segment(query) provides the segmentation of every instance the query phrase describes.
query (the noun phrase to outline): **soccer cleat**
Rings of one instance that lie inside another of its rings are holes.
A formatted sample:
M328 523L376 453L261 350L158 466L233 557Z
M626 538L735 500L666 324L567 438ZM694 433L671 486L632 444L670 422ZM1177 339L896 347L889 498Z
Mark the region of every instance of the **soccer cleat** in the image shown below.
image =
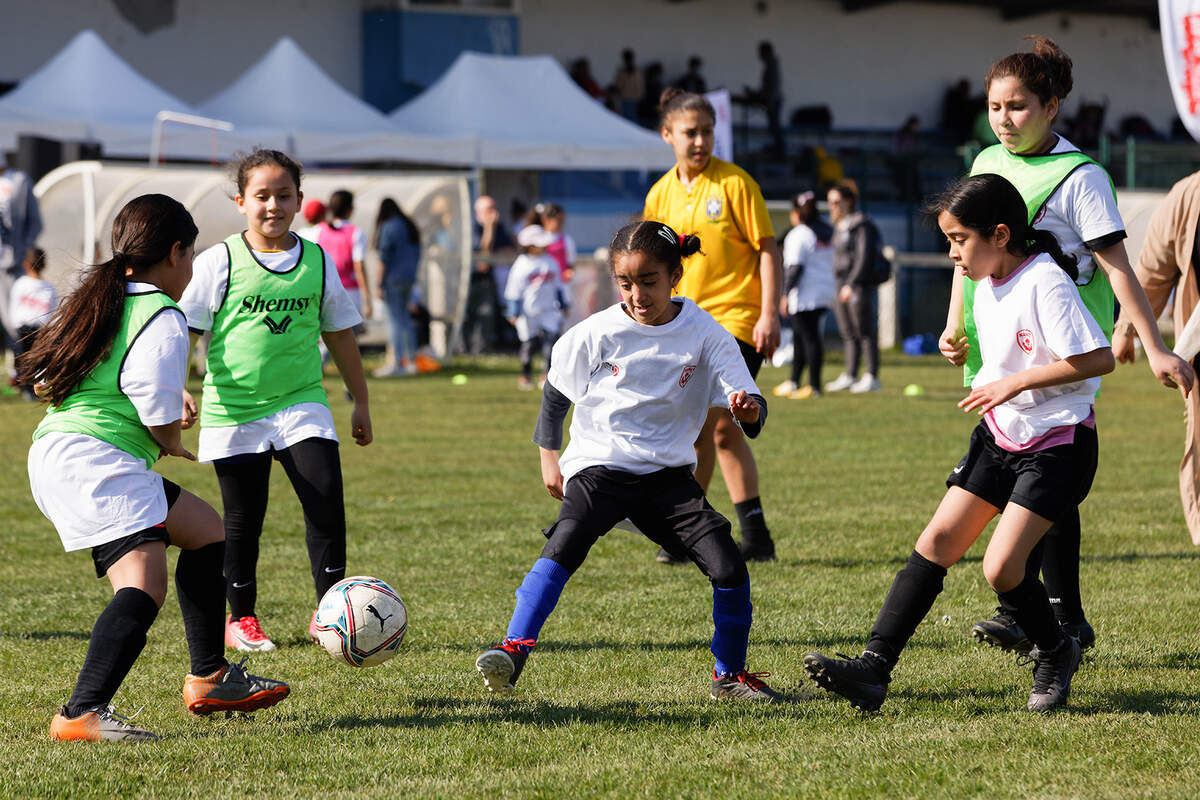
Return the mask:
M536 643L533 639L506 639L502 643L482 653L475 661L476 668L483 678L489 692L504 695L510 694L525 665L529 651Z
M790 380L786 380L773 388L772 392L774 396L781 397L789 396L798 389L798 385L794 382Z
M838 377L825 385L825 390L829 392L834 392L843 391L851 388L856 382L855 378L845 373L841 373Z
M881 657L875 655L866 650L858 659L837 654L839 658L833 659L817 653L809 653L803 660L806 671L819 686L848 700L852 706L865 711L874 711L879 709L885 699L890 678L890 671Z
M679 566L689 563L689 559L685 554L679 553L672 553L664 548L660 548L656 555L656 562L664 565Z
M247 712L271 707L288 696L290 689L287 683L249 674L244 667L246 659L236 664L228 664L207 676L186 675L183 691L183 696L188 711L197 715L205 715L219 711L238 711Z
M714 669L712 684L710 695L711 699L732 699L747 700L757 702L784 702L785 698L780 694L769 687L760 678L771 676L769 672L755 673L749 673L744 670L739 672L735 675L718 675Z
M775 547L773 540L769 536L751 541L744 539L738 544L743 558L747 562L768 562L776 560Z
M1060 623L1060 626L1065 633L1077 641L1081 650L1086 650L1094 646L1095 642L1095 632L1092 626L1086 620L1080 623Z
M875 376L868 373L866 373L849 387L849 391L853 394L859 394L881 391L881 384Z
M822 394L821 390L815 389L811 385L806 385L795 390L787 396L791 399L811 399L820 398Z
M1042 712L1066 705L1069 696L1071 681L1081 661L1082 652L1077 640L1070 636L1064 636L1059 646L1051 651L1043 651L1035 646L1028 655L1017 661L1019 665L1033 664L1034 683L1027 705L1027 710Z
M319 640L317 624L317 610L314 610L308 628L308 637L315 643L319 643Z
M999 647L1004 650L1022 653L1028 653L1033 645L1024 632L1012 616L1001 608L997 608L997 612L992 618L977 623L971 627L971 634L975 641L987 644L992 647Z
M152 732L134 727L128 722L134 717L127 717L116 713L112 705L96 707L74 718L67 717L67 708L63 706L53 719L50 728L50 737L55 740L64 741L157 741L159 737Z
M225 646L244 652L264 652L276 649L276 645L264 633L256 616L246 616L234 621L228 615L225 632Z

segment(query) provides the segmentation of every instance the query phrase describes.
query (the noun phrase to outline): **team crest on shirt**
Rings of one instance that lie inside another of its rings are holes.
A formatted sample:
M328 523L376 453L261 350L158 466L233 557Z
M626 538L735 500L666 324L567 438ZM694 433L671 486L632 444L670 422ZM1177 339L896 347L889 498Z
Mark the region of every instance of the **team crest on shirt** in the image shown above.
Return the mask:
M684 367L678 381L679 387L684 388L693 375L696 369L696 365L689 365Z
M603 361L597 369L593 371L592 376L593 377L597 374L603 372L607 372L614 377L618 376L620 372L620 368L619 366L607 361Z
M720 195L713 194L707 201L705 205L706 215L710 221L716 221L721 217L723 210L723 201Z
M1033 332L1028 329L1020 329L1016 335L1016 341L1021 350L1028 354L1032 353L1034 346L1034 339Z
M1030 224L1031 226L1040 222L1043 220L1047 212L1047 205L1043 204L1039 209L1033 220Z

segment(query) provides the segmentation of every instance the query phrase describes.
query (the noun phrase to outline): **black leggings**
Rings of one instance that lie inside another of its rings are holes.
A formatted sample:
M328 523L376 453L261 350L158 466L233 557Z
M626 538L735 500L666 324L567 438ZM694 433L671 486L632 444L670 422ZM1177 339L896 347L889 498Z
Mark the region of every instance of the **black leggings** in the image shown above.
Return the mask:
M555 333L544 332L537 336L533 336L520 342L520 348L519 352L523 378L532 379L532 365L533 355L536 350L540 349L542 354L543 362L541 373L546 374L550 369L552 349L558 337Z
M231 616L235 619L254 614L257 593L255 580L260 538L267 506L270 471L273 457L281 463L300 501L304 514L307 545L316 595L319 600L328 588L345 576L346 533L342 477L337 442L321 438L310 438L282 450L235 456L214 461L223 501L226 538L225 573Z
M793 334L793 358L791 376L792 382L799 385L801 375L805 367L809 367L809 384L814 391L820 391L822 386L821 379L824 351L820 328L821 321L827 309L822 307L815 309L797 312L790 317Z

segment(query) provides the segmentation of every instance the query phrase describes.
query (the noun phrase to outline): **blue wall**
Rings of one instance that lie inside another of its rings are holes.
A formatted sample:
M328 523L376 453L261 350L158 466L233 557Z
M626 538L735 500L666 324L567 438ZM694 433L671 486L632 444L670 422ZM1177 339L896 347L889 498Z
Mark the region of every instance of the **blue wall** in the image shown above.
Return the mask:
M363 13L363 92L365 100L387 114L436 81L462 52L467 50L500 55L515 55L519 53L519 19L512 15L463 14L414 11L371 11Z

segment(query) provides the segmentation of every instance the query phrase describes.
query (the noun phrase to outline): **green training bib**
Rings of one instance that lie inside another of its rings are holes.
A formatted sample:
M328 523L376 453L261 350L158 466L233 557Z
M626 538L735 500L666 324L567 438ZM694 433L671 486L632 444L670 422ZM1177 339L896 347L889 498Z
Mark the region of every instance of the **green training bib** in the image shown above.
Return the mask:
M247 423L303 402L328 403L321 381L322 373L318 342L320 335L320 312L324 290L324 253L317 245L298 237L302 252L296 264L286 272L274 273L259 262L241 233L225 239L230 265L226 295L213 320L212 341L209 347L200 420L202 426L224 427Z

